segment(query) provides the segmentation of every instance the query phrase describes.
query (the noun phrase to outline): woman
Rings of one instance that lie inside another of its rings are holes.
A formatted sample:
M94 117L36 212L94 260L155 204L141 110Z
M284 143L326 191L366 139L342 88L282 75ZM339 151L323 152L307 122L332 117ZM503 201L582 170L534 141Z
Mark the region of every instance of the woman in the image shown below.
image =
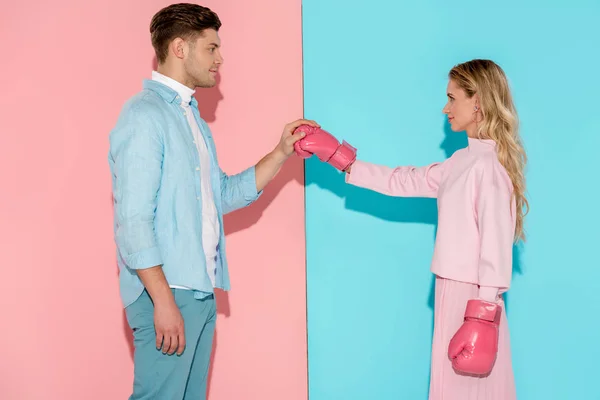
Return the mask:
M523 172L526 158L517 129L517 116L505 74L497 64L488 60L473 60L456 66L450 71L447 91L448 101L443 110L454 132L467 131L468 147L457 151L448 160L421 167L406 166L391 168L356 160L356 149L345 142L340 145L336 138L320 128L298 127L307 136L296 143L296 153L305 159L313 154L344 172L348 183L392 196L438 198L438 229L431 269L436 276L435 313L430 392L430 400L505 400L516 399L507 323L502 294L509 288L512 274L512 250L514 242L524 239L523 220L528 203L524 195L525 185Z

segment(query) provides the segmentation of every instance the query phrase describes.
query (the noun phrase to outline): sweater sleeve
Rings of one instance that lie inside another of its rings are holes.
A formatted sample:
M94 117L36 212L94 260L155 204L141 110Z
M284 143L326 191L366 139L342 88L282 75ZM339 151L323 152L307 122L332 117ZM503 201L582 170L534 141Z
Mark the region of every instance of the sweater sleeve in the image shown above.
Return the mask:
M393 168L385 166L373 164L357 160L353 164L349 173L346 174L346 182L353 185L375 191L386 195L398 197L415 197L436 198L445 167L448 160L444 162L438 162L419 167L409 166L400 166Z
M515 211L515 203L512 193L512 186L509 178L501 165L497 161L489 164L480 171L479 185L475 205L479 235L479 280L480 288L479 297L495 302L499 289L509 289L512 275L512 255L516 224Z

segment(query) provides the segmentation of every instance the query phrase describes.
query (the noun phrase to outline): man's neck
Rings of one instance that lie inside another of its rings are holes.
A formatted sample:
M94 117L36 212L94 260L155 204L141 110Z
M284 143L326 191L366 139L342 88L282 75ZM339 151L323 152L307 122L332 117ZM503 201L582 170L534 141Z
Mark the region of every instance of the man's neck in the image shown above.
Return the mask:
M152 79L161 83L169 87L178 93L183 104L190 104L195 91L169 76L165 75L157 70L158 71L152 71Z
M161 74L170 78L184 85L193 90L195 90L195 87L185 80L183 72L176 71L177 69L165 64L158 64L156 71Z

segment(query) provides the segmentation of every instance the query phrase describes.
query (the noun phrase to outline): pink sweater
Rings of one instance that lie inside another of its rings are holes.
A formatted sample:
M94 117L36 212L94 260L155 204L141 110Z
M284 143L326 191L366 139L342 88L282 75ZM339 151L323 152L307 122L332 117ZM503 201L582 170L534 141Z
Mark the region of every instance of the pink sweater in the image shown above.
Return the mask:
M348 183L392 196L437 198L438 212L438 227L431 269L433 273L441 277L480 285L479 297L495 302L496 296L509 288L512 274L512 252L516 224L514 199L512 195L512 183L506 171L497 158L494 141L468 138L468 147L457 151L446 161L421 167L408 166L392 168L368 163L357 160L345 178Z

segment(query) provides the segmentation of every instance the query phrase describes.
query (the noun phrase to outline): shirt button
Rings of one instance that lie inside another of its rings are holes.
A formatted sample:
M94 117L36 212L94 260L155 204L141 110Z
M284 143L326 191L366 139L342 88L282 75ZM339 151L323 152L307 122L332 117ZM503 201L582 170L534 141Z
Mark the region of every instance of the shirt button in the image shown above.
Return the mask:
M200 167L196 167L196 170L199 171L200 169Z
M197 200L200 200L200 197L198 195Z

